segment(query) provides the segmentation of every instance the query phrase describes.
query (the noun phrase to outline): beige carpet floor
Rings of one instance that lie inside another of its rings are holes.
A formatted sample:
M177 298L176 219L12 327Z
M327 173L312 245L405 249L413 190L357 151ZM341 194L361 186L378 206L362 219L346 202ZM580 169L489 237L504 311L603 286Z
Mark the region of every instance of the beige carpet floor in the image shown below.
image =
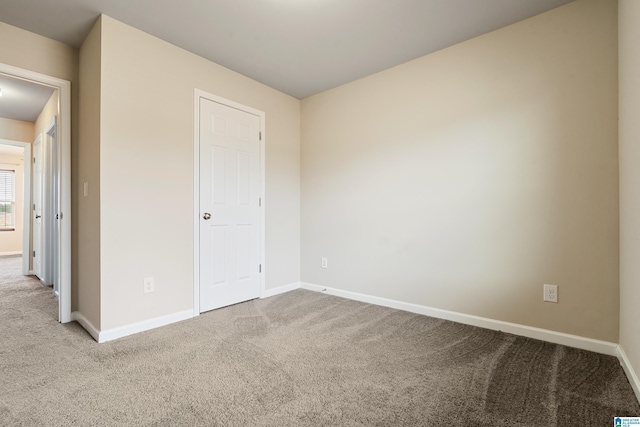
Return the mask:
M616 358L302 290L213 311L187 321L99 345L76 323L61 325L56 320L57 306L50 289L20 275L20 258L0 259L0 426L377 426L610 426L614 416L640 416L640 407Z

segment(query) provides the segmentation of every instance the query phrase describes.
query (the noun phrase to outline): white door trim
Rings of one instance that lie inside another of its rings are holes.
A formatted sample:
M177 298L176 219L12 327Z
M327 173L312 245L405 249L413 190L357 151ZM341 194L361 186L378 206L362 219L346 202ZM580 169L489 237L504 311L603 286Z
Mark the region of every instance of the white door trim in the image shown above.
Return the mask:
M29 255L31 258L32 268L35 276L45 285L44 272L46 268L47 252L45 249L44 236L46 225L43 217L43 213L45 209L43 201L44 199L44 188L43 184L45 151L42 135L39 133L32 144L34 157L32 162L34 166L32 179L33 183L31 202L33 205L31 210L32 214L31 220L33 233L32 236L32 244Z
M43 131L45 146L48 156L46 164L47 168L46 175L46 179L48 183L45 187L46 192L45 203L48 212L49 212L45 234L45 241L47 254L45 274L47 285L54 285L54 293L58 299L59 295L58 289L60 281L59 272L59 260L60 242L59 223L56 216L60 211L59 200L56 199L57 190L56 188L59 177L60 153L57 147L58 142L57 127L57 113ZM51 145L50 137L55 141L55 145Z
M5 64L0 63L0 73L8 75L12 77L30 81L51 87L58 90L58 130L60 157L60 213L62 217L60 221L60 279L59 318L60 323L66 323L71 321L71 85L69 81Z
M261 234L260 239L260 263L262 267L260 278L260 296L262 297L265 293L265 188L265 113L261 111L224 98L195 88L194 93L194 139L193 143L194 157L194 190L193 194L194 204L193 214L194 228L194 239L193 254L194 258L193 315L196 316L200 315L200 297L199 293L200 277L200 243L199 239L200 215L199 199L200 195L200 157L199 153L200 143L199 133L200 125L200 99L204 98L230 107L256 115L260 117L260 130L261 134L260 145L260 196L261 200L260 219Z
M23 148L23 190L22 223L23 227L22 240L22 275L27 275L31 274L30 267L31 252L30 248L32 200L31 202L31 166L32 164L31 143L16 141L12 140L0 139L0 144L14 146Z

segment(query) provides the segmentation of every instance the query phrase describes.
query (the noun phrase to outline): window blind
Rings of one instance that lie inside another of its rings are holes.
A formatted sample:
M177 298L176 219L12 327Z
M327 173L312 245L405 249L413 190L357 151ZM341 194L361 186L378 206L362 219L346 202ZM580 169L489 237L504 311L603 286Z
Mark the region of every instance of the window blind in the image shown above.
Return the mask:
M15 170L4 170L0 169L0 230L11 230L15 229Z

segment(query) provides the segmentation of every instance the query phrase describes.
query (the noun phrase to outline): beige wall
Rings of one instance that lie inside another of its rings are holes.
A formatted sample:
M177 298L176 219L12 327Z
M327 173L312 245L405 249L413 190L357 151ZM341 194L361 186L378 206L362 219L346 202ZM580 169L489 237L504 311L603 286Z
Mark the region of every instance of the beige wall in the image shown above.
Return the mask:
M50 124L54 117L58 115L58 92L54 91L50 98L43 108L34 125L34 129L35 135L43 134L43 142L44 140L44 131L46 127Z
M16 169L16 227L15 231L6 231L0 233L0 253L22 252L23 212L23 175L24 163L23 156L13 156L5 154L0 154L0 168L12 169ZM15 120L0 117L0 139L32 143L34 139L34 123Z
M77 71L77 50L67 45L4 23L0 21L0 63L6 64L74 82Z
M102 20L102 61L100 112L100 233L101 329L105 330L193 308L193 121L194 89L198 88L266 112L266 286L270 288L297 282L299 278L299 172L300 101L105 16ZM143 277L155 277L155 293L143 294Z
M640 41L640 2L633 0L619 0L619 21L619 151L620 173L620 292L621 296L620 319L620 344L627 355L636 374L640 374L640 339L638 313L640 305L640 237L640 63L640 52L638 48Z
M79 144L76 155L77 186L76 191L72 193L72 199L76 200L75 220L77 233L77 286L72 297L76 304L74 309L81 313L97 330L101 327L100 264L100 141L101 67L101 20L98 20L80 48L79 57L80 90L79 102L81 106L79 117ZM83 182L88 182L88 193L84 198ZM118 230L111 230L113 234L118 234Z
M302 104L302 221L302 281L377 296L614 342L618 340L618 320L617 59L616 3L597 0L580 0L549 12L304 100ZM559 304L542 302L543 283L559 285ZM321 269L320 258L328 257L329 269Z
M0 232L0 254L22 252L23 214L23 188L24 166L24 155L18 155L0 154L0 169L15 171L15 205L16 209L15 216L15 230L11 231L4 231Z
M9 119L0 117L0 139L4 139L29 143L33 143L34 139L34 123L27 122Z

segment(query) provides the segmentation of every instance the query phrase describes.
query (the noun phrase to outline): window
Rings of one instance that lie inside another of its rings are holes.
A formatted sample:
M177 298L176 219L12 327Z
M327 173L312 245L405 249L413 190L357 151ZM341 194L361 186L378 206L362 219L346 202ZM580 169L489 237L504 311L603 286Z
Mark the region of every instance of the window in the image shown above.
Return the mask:
M0 231L10 231L15 230L15 170L4 170L0 169Z

